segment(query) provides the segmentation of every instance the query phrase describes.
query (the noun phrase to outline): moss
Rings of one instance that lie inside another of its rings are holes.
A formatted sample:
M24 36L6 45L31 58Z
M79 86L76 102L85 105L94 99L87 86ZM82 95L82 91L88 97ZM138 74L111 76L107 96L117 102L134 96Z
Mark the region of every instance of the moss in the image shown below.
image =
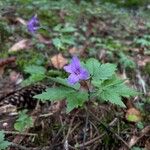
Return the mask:
M34 65L32 64L41 65L45 63L45 62L43 54L36 52L32 50L33 51L28 52L30 51L26 52L22 51L16 53L17 59L17 61L16 62L20 70L22 70L26 67L24 66Z

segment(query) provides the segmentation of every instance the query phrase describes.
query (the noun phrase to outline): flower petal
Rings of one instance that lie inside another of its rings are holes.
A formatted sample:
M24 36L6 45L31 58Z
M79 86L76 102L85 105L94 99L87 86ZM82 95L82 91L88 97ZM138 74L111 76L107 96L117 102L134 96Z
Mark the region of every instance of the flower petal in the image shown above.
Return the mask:
M71 63L75 68L80 68L81 67L80 62L80 61L77 56L73 56Z
M74 73L71 65L71 64L66 66L65 65L63 69L67 72L72 74L73 73Z
M77 75L73 74L71 74L68 78L68 83L72 85L78 82L79 81L79 77Z
M87 80L89 78L89 74L87 70L83 68L82 68L79 76L80 80Z
M39 27L39 21L37 17L38 16L34 16L28 21L27 26L29 32L34 33Z

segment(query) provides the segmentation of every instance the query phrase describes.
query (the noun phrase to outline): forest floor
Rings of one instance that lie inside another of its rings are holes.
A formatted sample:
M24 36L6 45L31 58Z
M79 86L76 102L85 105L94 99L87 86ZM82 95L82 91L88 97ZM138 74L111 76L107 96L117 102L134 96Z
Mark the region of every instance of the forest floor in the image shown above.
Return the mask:
M126 150L150 150L150 56L150 18L149 20L150 11L141 9L137 10L129 10L121 8L116 8L113 4L102 5L86 3L77 4L69 2L67 6L63 3L53 2L49 4L47 1L38 1L30 3L21 1L19 2L15 1L6 4L0 5L0 91L0 128L5 135L5 140L13 143L6 149L13 150L57 150L61 149L70 150ZM95 104L87 103L88 110L82 109L75 109L66 115L64 106L64 102L43 105L39 108L38 104L33 108L21 106L29 110L26 116L26 110L20 112L19 116L22 116L21 120L16 123L18 117L18 108L9 106L2 105L5 99L13 99L16 104L20 102L21 96L25 100L29 99L29 103L35 102L33 95L40 93L46 87L55 85L50 80L44 80L38 76L31 76L32 72L37 71L35 67L43 68L47 71L49 76L60 76L64 66L73 55L76 55L83 60L90 58L95 58L102 63L113 63L117 65L117 74L123 79L127 79L126 83L141 93L136 97L124 100L127 104L127 108L121 108L105 102L99 103L95 102ZM41 28L34 34L29 33L27 29L27 22L33 15L37 15ZM137 119L130 120L126 117L130 114L134 115ZM29 125L24 131L20 131L26 124ZM25 124L21 124L22 120L28 120ZM2 137L0 133L0 145Z

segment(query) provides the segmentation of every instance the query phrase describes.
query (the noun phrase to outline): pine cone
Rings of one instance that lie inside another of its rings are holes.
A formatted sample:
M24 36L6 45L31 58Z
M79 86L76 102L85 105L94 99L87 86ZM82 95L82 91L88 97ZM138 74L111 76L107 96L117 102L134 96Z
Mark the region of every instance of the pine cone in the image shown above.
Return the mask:
M26 108L30 109L35 108L36 105L38 100L33 98L33 96L41 93L48 87L45 85L37 84L39 85L36 85L28 86L10 94L1 99L0 100L0 107L3 106L10 104L16 106L18 108Z

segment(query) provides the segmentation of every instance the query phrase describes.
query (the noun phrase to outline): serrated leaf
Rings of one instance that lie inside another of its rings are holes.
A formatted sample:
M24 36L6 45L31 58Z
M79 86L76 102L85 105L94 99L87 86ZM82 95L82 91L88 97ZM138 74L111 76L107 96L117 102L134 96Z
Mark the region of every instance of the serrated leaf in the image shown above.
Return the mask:
M46 70L45 68L41 66L32 65L30 66L26 66L24 70L26 73L33 74L45 74Z
M99 72L100 74L99 70L100 66L100 62L97 60L93 58L91 58L87 60L86 63L85 67L87 68L89 72L93 79L98 80L99 78Z
M0 131L0 142L4 141L4 136L5 136L3 131Z
M63 25L59 24L53 28L53 30L59 32L61 30L62 26Z
M5 138L4 132L2 131L0 131L0 150L5 150L10 144L11 146L11 142L5 141L4 136Z
M115 73L116 69L116 65L115 64L105 63L107 64L102 64L99 69L99 77L98 75L99 79L103 80L108 79Z
M99 96L100 98L105 101L108 101L114 104L118 105L122 107L125 107L124 103L122 102L121 97L118 93L113 93L115 92L111 89L107 89L103 91L99 94Z
M56 48L60 49L64 49L63 43L62 42L60 38L55 38L51 40L53 41L52 42Z
M139 94L133 89L127 86L123 83L118 85L117 85L113 87L113 90L123 97L126 97L135 96Z
M98 92L98 97L100 97L100 99L111 102L112 103L123 107L125 106L121 99L121 97L128 97L137 95L137 91L136 93L132 88L130 88L123 83L124 81L119 79L114 76L113 78L109 80L105 80L102 84L97 84Z
M86 92L77 92L79 93L74 92L72 93L67 95L67 100L66 98L67 102L67 111L68 113L74 109L75 108L77 108L83 106L84 102L88 100L88 93Z
M39 94L33 97L39 99L43 101L49 100L52 101L62 100L67 97L65 96L69 93L73 92L75 90L68 89L70 88L61 87L58 87L54 88L50 88L46 89L46 92L44 92L41 94Z
M62 37L61 38L62 43L69 44L70 45L74 45L76 43L74 41L76 40L72 37L68 37L64 36Z
M22 110L24 111L20 111L19 114L18 118L15 123L14 126L15 130L19 131L20 132L24 131L25 129L33 126L33 122L32 117L31 117L25 113L27 113L27 110Z
M29 78L23 81L22 84L23 86L27 86L36 82L43 80L46 76L43 74L32 74Z
M6 150L6 147L7 149L10 144L11 146L11 143L7 141L2 141L4 142L0 143L0 150Z
M65 86L70 87L77 90L80 88L80 84L78 83L77 83L74 85L72 85L68 84L67 79L59 78L61 77L58 77L54 78L50 78L51 80Z
M90 73L92 77L93 80L104 80L108 79L115 73L116 69L116 65L108 63L104 64L101 65L99 61L93 58L89 59L88 59L86 63L86 67Z
M77 31L75 30L77 29L71 26L66 26L68 27L63 27L65 28L61 29L61 32L65 33L69 33Z

